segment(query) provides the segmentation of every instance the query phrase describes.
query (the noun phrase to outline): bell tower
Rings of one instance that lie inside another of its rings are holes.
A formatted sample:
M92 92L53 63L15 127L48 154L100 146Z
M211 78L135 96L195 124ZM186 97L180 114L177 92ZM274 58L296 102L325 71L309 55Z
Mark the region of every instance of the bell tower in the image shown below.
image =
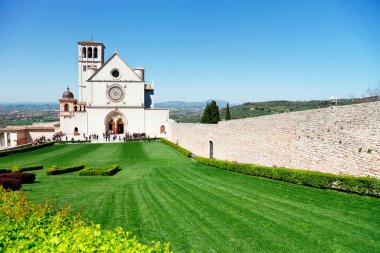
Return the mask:
M86 102L88 99L88 95L87 93L88 89L88 85L87 80L100 68L101 68L104 63L104 51L105 47L103 43L94 41L82 41L78 42L78 84L79 88L78 93L78 100L81 102Z

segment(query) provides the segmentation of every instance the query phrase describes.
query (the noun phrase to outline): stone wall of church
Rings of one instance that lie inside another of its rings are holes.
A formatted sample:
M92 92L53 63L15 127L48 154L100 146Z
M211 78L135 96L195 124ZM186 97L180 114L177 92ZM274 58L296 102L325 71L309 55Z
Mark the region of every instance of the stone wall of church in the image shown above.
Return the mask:
M271 166L285 167L326 172L337 174L348 174L358 176L367 176L380 178L380 102L374 102L349 106L335 107L306 111L227 121L221 122L217 125L175 123L174 121L169 122L168 139L190 150L200 156L209 157L210 140L213 142L213 156L218 159Z

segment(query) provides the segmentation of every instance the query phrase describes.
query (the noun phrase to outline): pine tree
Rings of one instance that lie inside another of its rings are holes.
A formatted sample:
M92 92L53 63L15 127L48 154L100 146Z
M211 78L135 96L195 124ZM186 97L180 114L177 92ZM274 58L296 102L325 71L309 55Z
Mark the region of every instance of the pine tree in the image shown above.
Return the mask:
M212 100L209 107L210 111L210 119L208 123L215 124L217 124L219 120L220 122L219 108L216 103L216 101Z
M227 102L226 112L225 119L226 121L231 119L230 108L229 109L229 105Z
M210 107L208 102L207 104L204 111L202 116L201 119L201 123L209 123L210 119L210 115L211 115L210 111Z

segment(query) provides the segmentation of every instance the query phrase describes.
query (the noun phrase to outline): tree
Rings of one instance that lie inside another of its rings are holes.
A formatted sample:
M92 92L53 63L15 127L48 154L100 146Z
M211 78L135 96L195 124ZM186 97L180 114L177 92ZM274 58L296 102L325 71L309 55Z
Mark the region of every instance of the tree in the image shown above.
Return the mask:
M379 99L380 101L380 82L379 82L377 87L375 87L372 89L373 88L369 88L366 90L366 94L368 94L368 96L372 97L376 97L378 101Z
M212 100L209 107L210 111L210 119L209 123L213 124L217 124L218 122L219 120L220 122L219 108L216 103L216 101Z
M229 109L229 105L227 102L226 112L225 119L226 121L231 119L230 108Z
M209 123L210 121L210 117L211 115L209 103L207 103L207 104L204 111L202 116L201 119L201 123Z

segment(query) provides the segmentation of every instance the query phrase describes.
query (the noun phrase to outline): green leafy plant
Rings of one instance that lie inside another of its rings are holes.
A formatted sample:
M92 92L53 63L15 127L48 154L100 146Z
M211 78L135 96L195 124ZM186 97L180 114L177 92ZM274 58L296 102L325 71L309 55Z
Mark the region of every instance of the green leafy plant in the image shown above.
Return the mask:
M141 244L134 236L120 228L109 230L102 229L100 225L81 219L80 214L73 215L69 207L59 209L46 201L44 205L38 205L26 200L26 193L21 191L7 191L0 187L0 252L140 252L163 253L170 252L170 247L168 243L161 244L158 242L154 242L150 245Z

